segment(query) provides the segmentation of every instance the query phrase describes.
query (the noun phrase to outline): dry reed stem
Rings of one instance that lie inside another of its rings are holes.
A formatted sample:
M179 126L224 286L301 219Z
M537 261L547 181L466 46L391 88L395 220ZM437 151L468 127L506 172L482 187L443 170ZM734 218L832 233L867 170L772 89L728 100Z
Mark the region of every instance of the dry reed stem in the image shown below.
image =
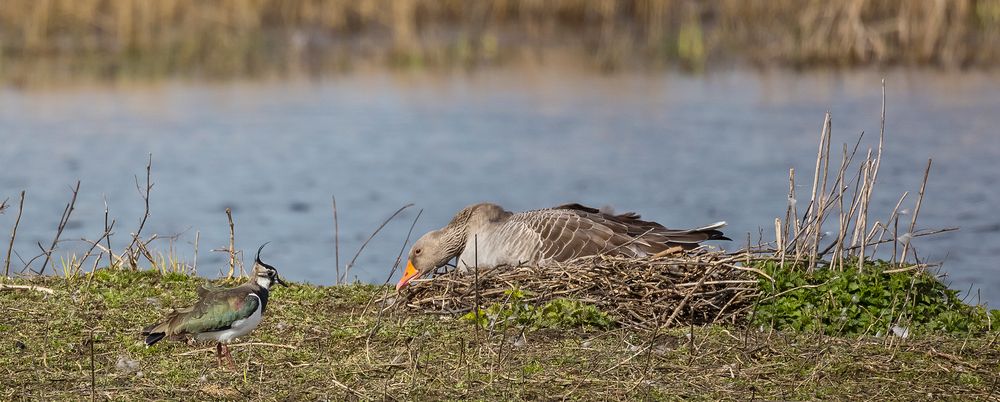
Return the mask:
M49 294L54 294L54 290L49 288L40 286L32 285L16 285L6 284L0 283L0 290L9 289L15 290L16 289L26 290L37 291Z
M789 168L789 183L788 204L786 212L783 234L786 244L782 249L780 265L784 267L784 258L788 251L789 243L793 249L795 248L794 241L794 237L789 237L789 228L792 234L798 233L798 226L797 201L795 197L795 172L794 168ZM798 256L798 251L795 255Z
M959 227L950 227L941 229L927 230L922 232L918 231L912 234L910 239L917 238L927 236L935 235L943 233L951 232L959 230ZM867 245L870 246L892 242L896 241L901 242L906 239L893 238L877 241L872 241ZM860 249L860 245L856 246L850 247L844 250L846 251L852 251ZM898 263L904 263L904 261L898 261Z
M9 243L5 261L5 272L4 276L9 278L10 262L13 245L16 235L19 224L23 211L24 201L26 192L23 189L20 194L20 198L18 212L14 225L12 229Z
M334 194L332 197L332 209L334 229L335 262L335 284L339 284L341 276L340 272L339 255L339 226L337 210L337 204L336 199Z
M800 221L796 215L795 220L797 229L794 233L794 236L787 242L795 248L796 252L795 260L800 260L803 250L809 253L816 253L818 249L815 243L809 243L809 235L821 229L822 225L825 220L825 216L816 211L814 203L811 201ZM821 208L825 211L829 207L837 191L831 191L830 197L819 196L825 200ZM828 159L829 155L829 151L828 146L820 148L825 149L825 153L819 155L820 158ZM842 163L842 167L850 164L854 154L852 153L850 158L846 163ZM825 169L824 176L828 176L828 168ZM820 257L826 253L821 252ZM857 143L854 151L857 151ZM838 177L842 176L838 172ZM860 145L860 137L858 143Z
M388 274L386 279L383 283L383 285L388 285L391 279L402 264L402 256L406 249L415 226L422 214L423 209L421 209L413 220L398 254L393 265ZM362 318L366 314L368 309L375 300L377 296L373 294L366 304L360 315ZM375 327L377 328L381 322L382 314L388 309L380 308L378 318ZM384 291L382 294L382 300L388 299L389 288L386 286Z
M227 217L229 228L229 235L230 233L229 242L229 246L227 250L229 254L230 269L227 275L227 279L232 279L235 272L236 259L235 242L234 223L232 215L231 208L226 207L225 212Z
M841 168L838 171L838 177L836 186L837 196L836 196L838 207L838 233L836 239L831 245L834 249L831 259L831 265L836 269L843 270L843 257L842 253L843 243L843 238L847 227L850 223L844 213L844 195L845 185L843 184L844 176L848 163L848 156L847 145L844 143L843 148ZM830 250L830 246L822 252L824 255Z
M105 230L99 238L95 241L91 242L91 246L88 250L80 260L76 266L72 268L72 274L75 275L80 272L82 266L85 262L91 255L100 242L111 235L111 231L113 228L116 220L111 220L113 221L109 225L105 227ZM81 239L82 241L89 242L87 239Z
M835 174L834 184L827 193L827 179L830 174L829 170L831 127L829 113L825 114L815 166L814 179L809 205L800 218L795 210L794 193L794 169L789 171L789 204L786 210L784 227L779 219L775 219L776 247L774 258L784 267L788 258L797 263L806 263L807 269L812 269L832 250L828 266L834 269L844 269L845 260L851 257L856 258L858 270L863 269L864 263L869 257L878 259L879 245L890 241L894 243L890 263L902 269L908 252L913 248L909 243L912 238L956 230L952 228L915 233L917 211L921 204L932 161L928 161L914 213L906 233L900 236L898 228L901 205L908 193L902 194L885 223L877 220L870 225L871 204L876 186L885 144L886 91L884 78L881 83L880 129L877 149L868 148L864 160L854 166L854 161L864 135L862 130L852 151L848 152L848 145L844 144L840 167ZM837 218L838 230L831 243L820 250L819 242L823 236L823 226L827 212L835 209L839 210ZM846 182L847 171L856 169L850 185ZM759 245L752 251L759 254L768 251ZM893 228L893 239L886 239L891 224ZM901 242L903 249L902 256L896 249ZM751 248L748 243L745 253L749 254ZM850 205L845 205L849 197Z
M870 165L869 169L870 177L865 176L865 182L868 186L863 186L862 192L864 197L861 209L864 212L859 212L860 218L856 227L860 225L860 233L864 233L867 228L867 223L870 203L875 186L883 151L885 127L886 103L885 79L881 79L881 96L880 129L879 141L876 155L873 161L867 161ZM861 270L866 256L865 245L870 240L866 237L862 242L859 254L858 265L858 269ZM868 151L869 159L870 160L871 150ZM872 253L873 257L877 248Z
M59 222L56 233L50 246L48 249L42 249L43 254L45 257L43 264L38 274L44 274L46 268L51 258L51 255L58 243L59 239L67 224L75 207L75 203L77 198L80 185L79 179L76 184L72 189L72 194L71 199L65 208ZM39 242L39 248L41 248L41 244Z
M109 223L109 207L106 196L102 196L103 201L104 205L104 225L105 233L109 233L105 238L107 245L107 250L112 250L111 241L111 226ZM113 261L113 258L109 258L109 260Z
M675 246L666 249L655 254L650 257L654 259L659 258L660 258L673 254L680 252L684 250L683 247L679 246Z
M198 257L199 246L200 240L200 231L196 231L193 246L194 257L192 269L194 275L197 275Z
M775 243L778 253L784 255L784 246L783 239L784 241L782 230L782 223L780 218L775 218L774 222L775 238Z
M870 178L871 170L873 166L871 158L871 149L869 149L866 158L865 162L862 166L862 177L861 188L857 196L859 201L858 215L856 219L855 229L852 244L857 244L860 246L858 256L858 263L857 268L860 272L863 269L864 263L866 240L864 235L867 228L868 204L866 195L871 185Z
M817 192L820 179L821 168L824 157L824 149L827 139L829 122L831 117L828 111L824 117L824 122L822 127L819 145L815 163L814 177L809 204L805 212L805 217L813 217L817 216L816 210L818 201L817 198ZM809 224L806 228L806 238L814 226ZM812 267L812 260L810 263L810 270Z
M136 246L141 243L140 237L146 223L150 215L149 197L153 184L151 181L151 167L152 153L148 154L148 160L146 168L146 184L144 189L140 187L138 177L135 177L135 181L136 187L144 201L144 214L139 223L138 229L132 235L132 240L129 246L124 249L123 254L128 256L127 262L132 270L137 270L138 258ZM108 249L111 249L109 244Z
M924 174L920 189L919 190L918 197L911 221L909 227L907 234L909 234L911 239L914 235L915 227L918 216L922 203L930 170L932 165L932 159L928 159L927 165ZM910 240L904 242L903 249L900 260L901 262L905 261L907 253L910 248Z
M809 255L810 259L808 269L810 271L815 269L818 257L818 250L820 238L822 234L822 227L826 205L824 201L824 196L826 192L829 164L829 154L832 130L832 115L827 111L824 120L823 128L821 133L820 148L816 164L816 173L817 177L814 177L813 192L809 211L815 215L814 220L818 222L814 226L812 243L809 246ZM822 183L817 200L817 179L821 177ZM819 168L822 161L822 172Z
M845 185L844 177L853 162L859 148L864 135L863 130L857 140L850 154L847 153L847 149L845 144L841 166L837 173L838 178L836 184L836 199L839 205L839 213L838 220L842 222L840 230L833 245L829 246L820 253L821 257L827 254L831 248L837 248L837 255L832 259L833 261L842 260L843 243L852 224L851 218L857 206L854 196L848 213L844 213L843 203L844 199L845 191L849 187ZM855 181L855 191L856 193L860 180L860 172ZM834 191L831 191L831 197L833 197Z
M888 232L888 224L892 222L894 228L898 228L899 209L902 203L906 198L910 192L904 192L895 205L886 222L887 222L879 236L878 242L881 242L884 238L886 232ZM897 248L894 241L893 252L890 262L895 264L897 255ZM879 243L875 243L875 248L876 252ZM894 238L898 236L898 232L893 234Z
M880 124L880 132L875 164L875 168L873 173L872 182L875 183L880 166L881 158L883 150L885 131L886 103L886 93L885 78L881 78L881 101Z
M102 254L109 254L109 258L111 265L116 263L123 266L127 261L121 256L115 254L109 249L99 243L95 243L85 239L84 241L94 243L101 250Z
M878 172L880 155L876 154L875 160L871 161L870 176L867 187L864 193L865 198L864 211L865 212L863 224L862 233L866 230L870 212L870 206L873 192L875 187L877 174ZM862 241L867 244L872 236L873 232L866 236ZM862 250L859 261L863 261L866 255L864 251ZM873 231L875 227L873 224Z
M338 279L338 283L344 282L349 275L350 270L354 265L357 259L372 239L393 219L399 214L406 209L415 205L411 203L403 206L398 209L380 224L376 229L365 241L359 248L358 250L344 270L343 277Z

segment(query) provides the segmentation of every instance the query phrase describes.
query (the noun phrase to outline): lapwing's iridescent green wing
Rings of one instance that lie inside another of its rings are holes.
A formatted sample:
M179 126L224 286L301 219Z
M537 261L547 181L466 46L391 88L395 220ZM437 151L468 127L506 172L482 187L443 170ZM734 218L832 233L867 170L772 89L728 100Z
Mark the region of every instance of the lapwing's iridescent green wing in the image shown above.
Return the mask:
M250 317L259 307L259 298L243 286L229 290L210 292L200 292L204 295L194 307L177 322L174 332L199 333L219 331L231 328L234 322Z
M224 292L226 289L222 287L216 286L206 283L199 286L196 290L199 299L205 298L210 296L211 294L219 292Z

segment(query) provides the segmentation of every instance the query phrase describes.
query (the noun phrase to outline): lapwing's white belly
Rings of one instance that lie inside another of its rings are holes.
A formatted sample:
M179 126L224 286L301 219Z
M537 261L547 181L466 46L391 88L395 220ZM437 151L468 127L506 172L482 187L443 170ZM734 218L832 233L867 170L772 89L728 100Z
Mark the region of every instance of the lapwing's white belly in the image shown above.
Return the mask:
M223 343L228 343L235 339L243 336L250 332L258 326L262 320L262 311L260 301L258 295L251 295L258 298L258 308L251 316L234 322L229 329L219 331L196 334L195 339L199 341L215 341Z

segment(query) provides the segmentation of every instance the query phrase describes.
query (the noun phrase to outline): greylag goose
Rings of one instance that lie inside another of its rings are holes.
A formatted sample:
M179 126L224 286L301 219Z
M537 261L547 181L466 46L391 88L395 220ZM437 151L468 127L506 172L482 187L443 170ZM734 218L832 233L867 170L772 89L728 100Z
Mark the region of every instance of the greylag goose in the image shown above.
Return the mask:
M720 222L701 228L686 230L669 229L655 222L641 220L639 215L631 212L615 215L577 204L569 204L551 208L514 213L492 203L481 203L464 208L442 229L432 231L419 238L410 249L406 269L395 289L400 290L412 280L445 265L452 259L457 257L456 268L466 269L476 266L483 268L504 265L515 266L524 264L539 265L568 261L575 258L602 254L631 257L645 257L676 247L688 250L707 240L730 240L719 230L726 222Z

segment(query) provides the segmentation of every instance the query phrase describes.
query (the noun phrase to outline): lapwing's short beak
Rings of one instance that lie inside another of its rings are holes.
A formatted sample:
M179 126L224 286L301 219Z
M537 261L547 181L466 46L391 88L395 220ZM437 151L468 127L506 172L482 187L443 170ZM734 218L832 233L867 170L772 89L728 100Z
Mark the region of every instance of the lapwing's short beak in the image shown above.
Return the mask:
M419 277L419 272L415 268L410 260L408 260L406 269L403 276L397 284L396 287L397 292L407 285L412 279Z
M276 283L286 287L289 287L289 285L279 277L280 276L275 275L275 279Z

